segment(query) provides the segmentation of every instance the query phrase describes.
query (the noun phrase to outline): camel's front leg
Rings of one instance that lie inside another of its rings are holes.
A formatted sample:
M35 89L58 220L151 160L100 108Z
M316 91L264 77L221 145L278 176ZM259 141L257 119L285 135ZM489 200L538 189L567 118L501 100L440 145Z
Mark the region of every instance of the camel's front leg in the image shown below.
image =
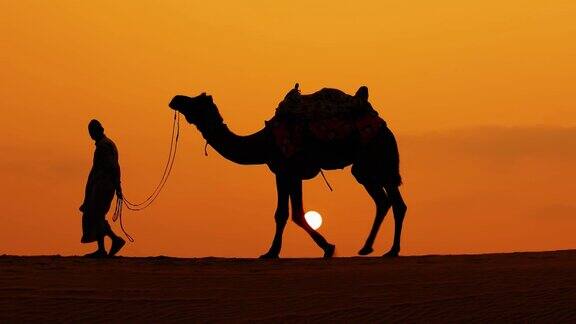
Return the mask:
M289 180L290 195L290 199L292 204L292 218L294 222L305 230L311 237L319 247L323 249L325 258L329 258L333 256L335 249L335 245L328 243L326 239L319 233L310 226L306 221L304 216L304 212L302 194L302 180L295 178Z
M287 222L289 214L288 208L289 194L289 185L287 180L285 176L280 175L276 175L277 202L277 206L275 214L276 229L272 244L269 250L266 254L261 255L260 258L270 259L274 258L278 258L281 250L283 232Z

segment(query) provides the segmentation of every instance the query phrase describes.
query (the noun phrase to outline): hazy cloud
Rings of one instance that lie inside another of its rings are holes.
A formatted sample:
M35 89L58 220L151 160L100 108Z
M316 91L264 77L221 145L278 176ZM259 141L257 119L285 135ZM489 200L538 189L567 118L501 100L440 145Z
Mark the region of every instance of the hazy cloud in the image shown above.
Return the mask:
M3 144L0 147L3 156L0 162L0 171L3 176L12 176L18 178L29 178L33 177L41 179L67 179L75 176L86 169L86 160L72 155L64 150L64 148L52 148L45 146L33 146L29 144L20 146Z
M478 128L399 136L403 176L406 184L410 189L415 201L433 206L443 206L486 215L494 212L495 208L509 217L530 217L541 219L568 220L576 215L573 193L576 189L576 128L544 127L484 127Z
M460 158L466 158L490 160L497 162L504 160L508 161L528 157L542 159L549 159L571 161L576 159L576 127L543 127L484 127L438 132L431 132L423 134L399 136L401 148L418 153L432 154L445 157L456 156Z

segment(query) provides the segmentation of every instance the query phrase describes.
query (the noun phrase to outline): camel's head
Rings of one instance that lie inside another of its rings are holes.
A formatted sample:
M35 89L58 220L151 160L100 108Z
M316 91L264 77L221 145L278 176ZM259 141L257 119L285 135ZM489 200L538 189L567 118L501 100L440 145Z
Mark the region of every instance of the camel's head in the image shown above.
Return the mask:
M176 95L169 104L169 107L183 114L188 122L192 124L198 125L199 123L214 122L217 120L222 120L211 96L202 93L201 95L195 97L191 97L180 95Z

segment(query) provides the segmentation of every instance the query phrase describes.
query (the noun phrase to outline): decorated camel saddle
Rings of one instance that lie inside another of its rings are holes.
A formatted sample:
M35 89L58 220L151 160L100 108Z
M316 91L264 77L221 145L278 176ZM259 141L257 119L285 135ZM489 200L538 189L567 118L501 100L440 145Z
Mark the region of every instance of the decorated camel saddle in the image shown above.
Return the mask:
M360 87L354 96L349 95L337 89L324 88L312 94L302 95L299 90L299 86L297 83L294 88L288 92L283 101L278 105L274 117L265 124L271 128L275 141L285 157L290 157L303 149L305 145L313 142L321 144L336 144L340 141L356 136L361 144L366 144L375 137L381 127L386 127L385 121L381 119L368 101L368 88L364 86Z

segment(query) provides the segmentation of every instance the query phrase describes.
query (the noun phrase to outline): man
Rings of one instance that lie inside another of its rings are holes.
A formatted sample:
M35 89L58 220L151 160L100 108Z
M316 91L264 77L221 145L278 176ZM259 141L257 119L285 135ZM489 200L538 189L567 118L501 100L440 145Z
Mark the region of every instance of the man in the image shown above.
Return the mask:
M92 169L89 174L85 191L85 198L80 210L83 214L82 219L82 223L83 235L81 241L83 243L97 242L98 247L97 251L85 255L86 257L97 258L101 258L116 255L121 248L125 245L125 241L114 233L111 228L105 217L110 208L115 192L118 200L122 198L122 192L120 178L120 167L118 161L118 151L113 141L106 137L104 133L104 129L100 122L96 120L91 120L88 126L89 135L95 142L96 148L94 153ZM112 245L108 254L105 249L104 240L105 236L111 237Z

